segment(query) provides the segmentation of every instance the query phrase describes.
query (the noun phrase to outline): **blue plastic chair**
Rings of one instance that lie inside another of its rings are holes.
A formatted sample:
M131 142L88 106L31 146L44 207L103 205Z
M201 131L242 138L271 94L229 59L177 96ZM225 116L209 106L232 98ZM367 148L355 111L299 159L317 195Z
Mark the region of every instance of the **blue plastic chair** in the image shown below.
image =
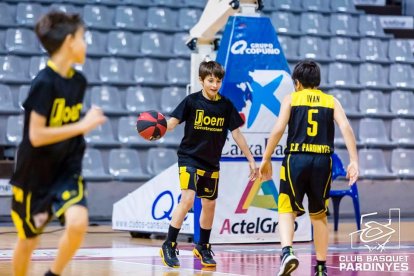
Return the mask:
M349 196L352 198L354 207L356 223L357 225L357 229L359 230L361 229L360 222L361 218L359 202L359 198L357 186L356 181L349 189L343 190L330 190L330 196L332 200L333 204L334 214L334 231L338 231L339 215L339 207L341 199L345 196ZM342 162L338 156L334 153L332 156L332 180L334 180L340 176L346 176L346 172L343 166Z

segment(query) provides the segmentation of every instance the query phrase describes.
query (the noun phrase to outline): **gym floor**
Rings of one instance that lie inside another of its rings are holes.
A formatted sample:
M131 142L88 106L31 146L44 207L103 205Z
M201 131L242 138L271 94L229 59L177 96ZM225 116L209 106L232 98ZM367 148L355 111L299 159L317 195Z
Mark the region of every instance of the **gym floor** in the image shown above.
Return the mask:
M280 262L280 244L273 243L265 244L213 245L217 267L213 269L203 269L199 260L192 256L192 244L188 242L189 236L179 236L179 257L181 264L180 269L174 269L163 266L159 254L159 248L163 241L163 237L147 238L132 238L128 232L112 231L110 224L102 226L91 226L82 247L64 272L64 276L74 275L79 276L89 275L104 276L133 275L149 275L153 276L164 275L176 276L180 275L261 275L276 275L278 271ZM369 248L361 241L351 244L351 233L357 230L354 222L340 222L338 233L333 231L334 226L330 225L330 242L327 262L329 275L414 275L414 221L401 221L399 235L392 235L385 247ZM56 246L63 229L58 226L50 226L42 236L39 248L34 252L30 269L29 275L42 275L49 267L56 253ZM12 251L16 238L13 226L0 226L0 275L5 276L12 275L11 268L11 261ZM316 261L312 242L294 243L294 249L300 261L299 268L291 275L313 275L313 265Z

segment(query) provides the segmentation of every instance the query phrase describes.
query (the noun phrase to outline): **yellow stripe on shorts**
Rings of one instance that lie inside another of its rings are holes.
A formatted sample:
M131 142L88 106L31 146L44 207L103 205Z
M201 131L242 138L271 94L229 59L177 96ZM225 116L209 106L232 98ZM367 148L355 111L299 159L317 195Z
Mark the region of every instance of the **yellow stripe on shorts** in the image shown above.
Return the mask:
M184 190L188 189L189 185L190 177L190 172L189 174L186 170L186 167L180 167L179 170L180 189Z
M293 211L290 201L290 199L288 195L283 193L280 193L278 199L278 212L281 213L292 213Z

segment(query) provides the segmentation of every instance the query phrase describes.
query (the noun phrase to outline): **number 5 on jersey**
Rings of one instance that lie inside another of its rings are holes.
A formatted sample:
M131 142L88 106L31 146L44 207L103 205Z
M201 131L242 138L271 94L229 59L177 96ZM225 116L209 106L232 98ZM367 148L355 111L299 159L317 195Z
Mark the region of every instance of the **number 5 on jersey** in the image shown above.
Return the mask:
M308 112L308 122L310 126L308 127L307 128L307 135L313 137L317 135L318 126L318 122L314 120L313 119L313 114L319 113L317 109L309 109Z

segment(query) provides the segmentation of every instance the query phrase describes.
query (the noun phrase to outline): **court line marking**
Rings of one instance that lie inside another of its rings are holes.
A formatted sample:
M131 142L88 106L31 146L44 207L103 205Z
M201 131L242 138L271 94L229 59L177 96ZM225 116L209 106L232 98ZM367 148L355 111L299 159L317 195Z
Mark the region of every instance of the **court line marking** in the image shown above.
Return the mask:
M187 268L180 268L175 269L164 266L165 265L147 264L143 263L135 262L120 260L113 260L116 262L132 264L137 265L143 265L153 267L157 267L162 269L163 270L167 269L168 271L173 272L178 272L184 270L184 271L193 272L210 272L214 274L228 275L231 276L231 275L238 276L249 276L245 274L239 274L220 272L208 270L204 270Z

